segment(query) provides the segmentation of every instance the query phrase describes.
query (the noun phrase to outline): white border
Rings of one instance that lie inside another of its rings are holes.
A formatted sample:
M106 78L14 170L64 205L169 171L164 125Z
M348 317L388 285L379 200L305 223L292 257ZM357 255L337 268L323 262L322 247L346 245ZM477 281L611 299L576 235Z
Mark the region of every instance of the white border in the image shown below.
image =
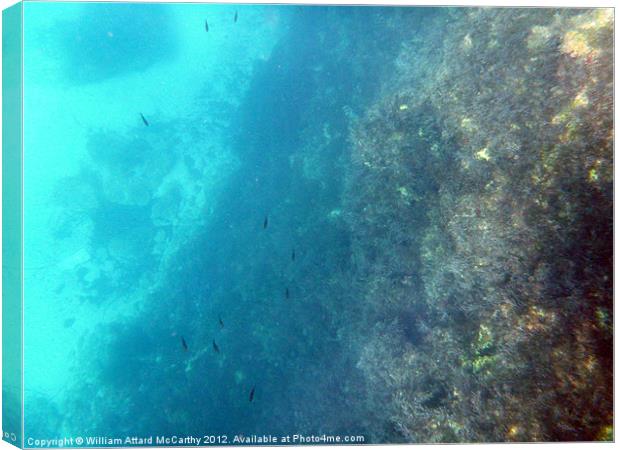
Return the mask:
M500 0L477 0L467 1L449 0L445 1L435 0L399 0L383 1L379 0L371 1L337 0L336 2L327 0L312 0L306 1L292 0L288 1L280 0L263 1L247 0L242 2L231 0L221 0L217 2L203 2L207 3L259 3L282 4L313 4L366 5L429 6L479 6L514 7L581 7L585 8L600 7L615 7L615 2L611 0L582 1L572 0L557 1L547 0L512 0L503 4ZM494 450L506 445L510 445L511 449L521 449L533 445L544 445L548 448L572 449L586 445L605 446L616 446L616 444L604 443L543 443L539 444L459 444L466 447L481 446ZM163 1L159 0L131 0L136 2L179 3L203 3L174 0ZM1 9L7 8L18 2L13 0L0 0ZM614 373L616 373L617 363L615 348L617 350L617 332L614 336ZM617 34L614 32L614 61L617 61L618 49ZM1 440L0 450L7 450L16 448ZM395 447L394 445L375 445L371 447L389 450ZM312 446L313 449L322 450L334 447L322 446ZM614 207L614 223L617 223L619 213ZM614 280L618 279L618 268L614 264ZM23 340L23 290L22 292L22 344ZM614 108L614 123L617 123L617 107ZM1 368L2 344L0 335L0 370ZM614 196L615 198L616 173L614 169ZM22 386L23 384L23 344L22 346ZM614 106L617 104L617 96L614 88ZM432 447L445 447L450 444L437 444ZM614 426L615 430L616 407L614 403ZM23 172L22 174L22 209L23 207ZM430 448L428 444L415 446L417 447ZM614 66L614 87L617 80ZM0 198L2 175L0 170ZM22 210L22 237L23 233L23 208ZM2 26L0 20L0 37L2 34ZM616 392L616 382L614 378L614 392ZM23 100L22 102L22 125L23 123ZM616 240L616 232L614 228L614 243ZM247 447L254 449L265 448L263 447ZM0 223L2 216L2 212L0 207ZM22 287L23 285L23 266L22 268ZM614 262L617 255L614 250ZM2 282L0 277L0 291L2 286ZM22 409L22 427L23 425L23 407ZM169 450L175 450L179 447L173 447ZM0 62L2 53L0 45ZM22 144L23 142L23 125L22 127ZM23 53L22 55L22 71L23 69ZM614 146L614 162L615 160L615 144ZM0 308L0 324L2 318ZM123 1L121 0L105 0L109 1ZM23 47L23 33L22 35L22 49ZM22 241L22 256L23 252L23 239ZM614 301L615 299L615 285L614 287ZM0 131L2 126L0 118ZM0 263L2 258L0 253ZM24 262L22 257L22 266ZM164 449L167 447L158 447Z

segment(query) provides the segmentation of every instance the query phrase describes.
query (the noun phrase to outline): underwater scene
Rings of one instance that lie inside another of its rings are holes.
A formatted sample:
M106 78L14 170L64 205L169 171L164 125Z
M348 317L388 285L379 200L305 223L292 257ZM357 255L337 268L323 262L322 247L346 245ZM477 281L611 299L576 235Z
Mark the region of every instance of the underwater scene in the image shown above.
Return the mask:
M24 6L24 391L25 447L342 443L346 444L613 440L613 9L373 7L27 2ZM5 398L20 395L6 386Z

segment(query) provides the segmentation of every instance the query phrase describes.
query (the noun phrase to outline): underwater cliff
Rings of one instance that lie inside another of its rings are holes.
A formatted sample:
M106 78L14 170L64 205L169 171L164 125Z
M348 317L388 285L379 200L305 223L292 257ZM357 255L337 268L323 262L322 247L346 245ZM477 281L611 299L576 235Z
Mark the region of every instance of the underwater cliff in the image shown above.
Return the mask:
M363 443L613 440L613 10L605 9L422 8L199 5L31 4L24 10L33 31L25 41L25 207L27 211L25 280L27 287L25 365L26 437L44 438L71 435L109 436L298 434L363 436ZM126 26L137 17L144 33ZM43 39L50 42L47 53L39 50Z

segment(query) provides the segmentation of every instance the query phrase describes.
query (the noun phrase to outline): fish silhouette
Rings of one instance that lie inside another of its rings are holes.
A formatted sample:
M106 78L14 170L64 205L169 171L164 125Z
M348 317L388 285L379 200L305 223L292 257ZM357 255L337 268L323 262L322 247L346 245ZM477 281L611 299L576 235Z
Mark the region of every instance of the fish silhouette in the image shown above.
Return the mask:
M252 402L254 398L255 390L255 386L253 386L250 392L249 397L249 402Z
M188 346L184 338L184 337L181 336L181 342L183 347L185 351L188 351Z
M268 216L266 215L264 219L263 228L266 229L268 225Z
M141 112L140 115L144 124L146 125L144 126L149 126L149 123L145 117Z
M219 347L214 340L212 342L213 350L217 353L219 354L220 353L220 349Z
M205 31L208 32L209 32L209 27L208 22L205 18Z

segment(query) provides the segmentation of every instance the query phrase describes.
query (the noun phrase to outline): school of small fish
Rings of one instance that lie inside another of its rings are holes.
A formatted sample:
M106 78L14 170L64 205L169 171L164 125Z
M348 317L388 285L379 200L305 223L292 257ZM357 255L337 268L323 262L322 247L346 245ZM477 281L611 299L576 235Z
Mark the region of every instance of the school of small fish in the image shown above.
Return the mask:
M220 347L216 342L214 338L212 341L212 346L214 353L218 354L222 353ZM181 335L181 343L182 347L185 352L189 352L189 347L185 338ZM253 402L255 395L256 385L253 385L249 393L249 402ZM269 224L269 216L265 214L263 222L263 229L267 229ZM146 118L143 113L139 113L142 121L145 126L150 126L149 122ZM218 316L218 322L220 329L224 329L224 323L221 316ZM291 251L291 261L296 261L296 251L294 247ZM286 299L290 299L290 291L288 286L286 286L284 292ZM204 27L206 33L210 30L208 21L205 17ZM235 11L233 19L234 24L238 21L238 11Z

